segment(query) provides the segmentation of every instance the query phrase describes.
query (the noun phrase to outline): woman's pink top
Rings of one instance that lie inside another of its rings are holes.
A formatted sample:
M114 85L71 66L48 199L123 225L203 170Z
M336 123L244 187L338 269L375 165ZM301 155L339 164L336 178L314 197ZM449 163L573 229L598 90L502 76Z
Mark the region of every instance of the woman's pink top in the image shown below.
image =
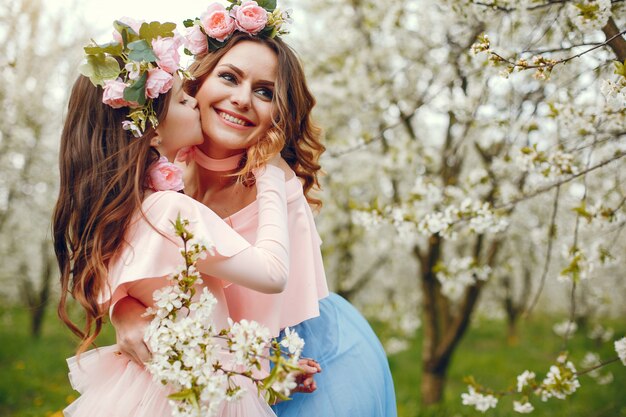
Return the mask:
M225 293L229 310L232 318L237 321L242 319L255 320L269 328L277 336L281 329L298 324L308 319L319 316L319 300L329 295L321 252L321 240L317 231L311 209L304 195L302 185L298 177L294 176L286 182L288 223L290 248L290 269L286 289L280 294L264 294L236 284L226 284ZM224 220L249 242L254 242L257 236L258 212L259 204L257 200Z

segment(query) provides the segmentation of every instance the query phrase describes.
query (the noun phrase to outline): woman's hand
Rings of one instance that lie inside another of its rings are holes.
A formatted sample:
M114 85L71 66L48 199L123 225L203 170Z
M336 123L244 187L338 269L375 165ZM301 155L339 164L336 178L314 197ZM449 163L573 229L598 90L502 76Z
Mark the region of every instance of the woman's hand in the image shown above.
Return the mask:
M121 352L131 358L133 361L142 366L151 359L151 353L144 341L144 336L146 329L152 318L141 316L146 312L146 307L135 298L129 296L122 299L114 306L111 321L116 331L117 344Z
M314 379L314 375L322 371L321 366L315 360L306 358L301 358L299 361L299 365L302 372L296 377L297 387L291 393L310 393L314 392L317 388L316 383Z

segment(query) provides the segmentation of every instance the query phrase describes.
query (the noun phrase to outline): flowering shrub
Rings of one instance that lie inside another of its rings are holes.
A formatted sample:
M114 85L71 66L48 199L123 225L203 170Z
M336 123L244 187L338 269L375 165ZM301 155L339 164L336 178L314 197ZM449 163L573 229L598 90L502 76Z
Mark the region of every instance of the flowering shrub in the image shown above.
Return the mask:
M212 315L218 300L204 287L197 295L197 286L200 276L195 267L196 262L214 249L212 244L198 241L188 229L189 222L178 217L173 224L175 232L183 241L181 252L185 264L169 277L172 284L154 292L154 307L148 308L146 314L154 316L144 337L153 355L147 367L155 379L172 387L174 391L169 397L174 416L214 416L223 401L234 401L246 391L236 382L248 378L268 402L272 403L279 399L286 400L291 390L296 387L295 377L299 370L298 361L304 342L292 330L286 329L286 336L280 343L272 338L268 329L255 322L243 320L239 323L234 323L229 319L230 328L218 330L212 322ZM261 361L268 359L275 364L269 375L262 377L257 371L261 369ZM282 345L288 353L281 352Z

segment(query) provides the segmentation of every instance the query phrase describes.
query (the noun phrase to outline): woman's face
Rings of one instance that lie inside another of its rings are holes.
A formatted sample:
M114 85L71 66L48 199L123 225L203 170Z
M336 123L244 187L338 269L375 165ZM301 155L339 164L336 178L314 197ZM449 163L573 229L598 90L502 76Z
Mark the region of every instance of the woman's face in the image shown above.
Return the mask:
M218 62L215 68L207 77L196 94L196 98L200 108L202 129L207 144L206 151L212 158L223 158L237 153L263 138L272 125L274 110L273 97L277 74L278 63L276 54L266 45L249 41L241 41L225 54Z
M197 104L197 100L185 93L182 87L182 81L176 75L169 99L170 100L167 115L159 124L157 131L160 143L157 147L161 155L166 156L169 160L173 160L178 150L183 147L195 145L199 144L203 142L203 138L199 115L199 110Z

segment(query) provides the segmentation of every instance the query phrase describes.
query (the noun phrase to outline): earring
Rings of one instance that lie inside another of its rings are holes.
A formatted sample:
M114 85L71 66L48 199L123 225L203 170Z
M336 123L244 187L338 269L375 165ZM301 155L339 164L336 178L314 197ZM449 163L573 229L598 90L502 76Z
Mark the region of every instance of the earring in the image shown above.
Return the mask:
M162 141L161 139L157 139L156 142L157 146L160 146L162 142Z

